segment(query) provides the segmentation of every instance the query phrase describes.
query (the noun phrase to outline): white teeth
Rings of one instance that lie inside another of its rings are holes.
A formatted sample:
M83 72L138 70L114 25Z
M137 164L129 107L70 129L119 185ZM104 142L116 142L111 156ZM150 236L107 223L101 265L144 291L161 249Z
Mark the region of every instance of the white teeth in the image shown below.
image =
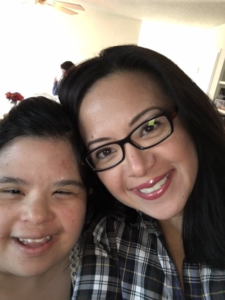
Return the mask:
M46 236L46 237L39 239L28 239L18 238L19 241L25 244L38 243L42 243L51 239L51 236Z
M162 185L167 181L168 177L168 175L165 176L165 177L153 186L150 188L148 188L140 189L140 192L144 194L149 194L161 188Z

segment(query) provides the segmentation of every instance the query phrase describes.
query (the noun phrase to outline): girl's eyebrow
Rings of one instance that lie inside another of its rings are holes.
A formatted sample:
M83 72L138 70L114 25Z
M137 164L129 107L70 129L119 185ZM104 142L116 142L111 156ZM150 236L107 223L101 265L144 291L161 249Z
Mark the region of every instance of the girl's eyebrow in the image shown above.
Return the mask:
M2 176L4 177L0 177L0 184L3 183L7 183L22 184L27 184L27 182L25 180L15 177L16 178L12 177Z
M84 188L82 181L76 180L59 180L61 181L57 181L54 183L52 184L55 186L61 187L70 185L78 187ZM20 184L24 184L22 185L28 184L25 180L18 178L3 176L5 177L0 177L0 184L3 183L9 183Z
M84 186L82 182L83 181L77 180L61 180L56 182L52 185L59 187L70 186L72 186L84 188Z

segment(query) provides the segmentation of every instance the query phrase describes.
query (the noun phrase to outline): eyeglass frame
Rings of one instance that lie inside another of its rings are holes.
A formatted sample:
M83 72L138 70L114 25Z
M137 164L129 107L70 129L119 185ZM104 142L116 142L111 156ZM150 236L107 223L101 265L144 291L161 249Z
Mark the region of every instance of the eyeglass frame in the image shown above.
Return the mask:
M150 149L151 148L161 143L166 140L169 136L171 136L174 131L174 127L173 122L174 119L177 115L179 111L177 105L170 110L165 111L159 114L157 114L146 120L141 123L130 132L128 136L120 140L114 142L110 142L100 146L94 149L87 152L83 155L83 158L88 165L96 173L108 170L118 165L124 160L125 156L125 152L124 145L127 143L131 144L131 145L140 150ZM134 143L131 139L132 134L140 127L144 124L156 118L160 117L164 115L167 119L169 123L171 128L171 132L164 138L160 141L150 146L144 147L138 145ZM90 164L87 158L91 153L101 148L112 144L116 144L119 145L122 150L123 155L120 161L114 165L110 167L98 170L99 169L94 168L94 166Z

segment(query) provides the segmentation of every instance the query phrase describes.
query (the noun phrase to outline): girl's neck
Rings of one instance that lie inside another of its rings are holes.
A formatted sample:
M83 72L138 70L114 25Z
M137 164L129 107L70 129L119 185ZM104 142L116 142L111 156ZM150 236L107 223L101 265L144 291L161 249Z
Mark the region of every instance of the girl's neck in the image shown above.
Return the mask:
M15 300L13 299L22 300L60 300L69 300L71 297L71 280L69 262L66 267L62 268L55 267L43 274L37 276L29 277L16 276L14 275L0 273L0 290L1 300Z

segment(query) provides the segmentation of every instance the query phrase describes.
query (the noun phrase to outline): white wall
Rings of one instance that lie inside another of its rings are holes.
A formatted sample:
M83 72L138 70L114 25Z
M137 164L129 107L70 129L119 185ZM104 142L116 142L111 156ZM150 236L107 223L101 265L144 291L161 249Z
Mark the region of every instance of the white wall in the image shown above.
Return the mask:
M36 93L40 94L45 93L51 95L52 83L56 73L59 77L61 63L67 59L77 63L95 55L103 48L114 45L132 43L153 49L167 56L180 66L204 91L208 92L211 81L210 96L218 72L214 74L214 79L211 83L213 70L218 52L221 48L220 63L224 61L225 55L225 25L209 30L192 27L179 26L149 22L142 22L134 19L126 18L93 10L85 5L85 12L80 12L75 16L70 16L49 7L44 7L37 5L16 5L18 1L14 0L14 6L7 0L3 6L0 1L0 42L1 46L0 57L0 116L9 110L10 105L5 96L5 92L19 92L26 97L32 96Z
M60 64L66 60L70 60L77 63L95 55L103 48L114 45L126 43L133 43L137 44L140 30L141 22L137 20L91 10L85 7L86 11L82 12L75 16L70 16L47 6L43 7L38 5L27 4L25 5L1 5L0 10L0 42L1 46L0 57L0 115L4 114L9 109L10 105L8 101L5 97L5 92L19 92L26 97L32 96L36 93L46 93L51 94L53 79L60 69Z
M142 25L138 44L149 48L159 52L173 60L183 71L195 81L204 92L208 92L210 83L218 52L219 46L225 48L225 35L221 28L207 29L198 28L194 27L178 26L167 24L149 22L145 21ZM224 38L221 40L222 33Z
M215 28L210 31L210 39L216 50L218 54L216 67L212 75L212 80L209 88L208 93L211 99L214 99L216 95L218 81L220 80L221 73L223 66L225 62L225 24L222 25Z

